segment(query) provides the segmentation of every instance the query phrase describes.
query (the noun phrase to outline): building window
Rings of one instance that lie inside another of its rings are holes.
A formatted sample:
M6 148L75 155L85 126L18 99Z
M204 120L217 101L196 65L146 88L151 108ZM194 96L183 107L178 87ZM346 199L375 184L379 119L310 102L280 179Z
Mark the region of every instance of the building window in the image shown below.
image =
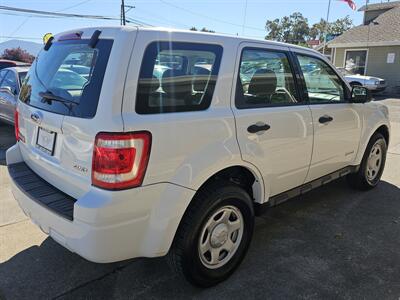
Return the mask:
M344 64L345 69L354 74L366 75L365 74L366 70L367 54L367 50L348 50L346 51L345 60L345 66Z

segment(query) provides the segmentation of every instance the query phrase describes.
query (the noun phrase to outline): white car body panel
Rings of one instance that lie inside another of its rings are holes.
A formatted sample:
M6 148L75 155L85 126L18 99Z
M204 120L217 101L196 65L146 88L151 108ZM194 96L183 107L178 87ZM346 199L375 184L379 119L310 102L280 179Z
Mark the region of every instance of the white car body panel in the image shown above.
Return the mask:
M23 103L19 104L20 122L20 130L27 142L21 146L22 155L28 166L55 187L66 192L75 198L79 198L88 191L91 185L91 173L94 136L101 131L109 131L114 132L123 131L123 125L121 117L121 110L123 90L127 66L133 46L137 28L119 30L115 29L102 30L102 38L115 38L115 43L110 54L109 61L119 62L114 64L110 64L105 73L104 82L118 88L108 89L102 89L96 114L93 119L78 118L62 115L37 109ZM42 119L40 126L57 133L55 152L52 156L45 153L36 147L37 127L30 117L33 113L38 113ZM90 38L95 29L84 30L83 38ZM96 123L94 127L89 125Z
M13 182L12 187L14 195L23 210L41 229L67 248L92 261L99 262L109 262L136 257L152 257L165 255L168 251L181 219L197 190L213 175L229 167L238 166L244 167L254 175L253 194L254 201L260 203L268 202L271 197L296 187L344 167L360 163L368 141L375 130L381 126L389 127L387 109L377 103L353 104L347 103L320 105L303 105L242 109L235 108L235 88L241 49L246 46L270 49L282 49L316 56L329 63L319 52L274 42L260 41L210 34L149 28L120 27L81 29L84 38L89 38L96 29L102 30L101 38L114 39L95 117L88 119L65 116L36 109L19 101L20 131L27 141L19 143L7 151L7 161L9 165L24 162L38 175L53 186L77 200L74 205L73 222L65 219L35 202ZM180 113L148 114L138 114L135 110L135 105L139 72L146 47L153 41L178 41L222 45L223 53L217 82L210 107L205 110ZM95 136L100 132L127 132L144 130L151 132L152 142L150 157L143 183L140 187L119 191L108 191L92 186L91 177L93 149ZM43 127L58 133L54 155L47 155L35 146L37 127L30 118L33 113L41 114ZM249 134L246 127L258 121L267 122L272 128L263 134ZM318 118L325 114L333 115L334 121L326 125L318 124Z
M242 159L256 166L260 171L263 177L266 190L265 199L303 184L306 178L311 158L313 143L313 133L311 113L309 106L305 104L290 107L286 106L282 107L269 107L254 109L237 109L235 106L235 93L232 92L231 104L235 116L237 137L242 155ZM260 43L255 43L243 42L238 49L236 59L236 65L239 65L241 55L243 48L247 47L261 49L267 49L289 51L289 47L267 45ZM271 128L263 134L252 134L247 131L248 126L258 122L267 123ZM234 80L232 90L235 91L236 85L236 80ZM236 69L234 79L239 75Z
M357 153L362 124L362 117L360 113L361 104L339 103L341 104L316 104L310 105L312 111L314 128L314 139L313 156L306 182L311 181L350 165ZM334 120L328 124L322 124L317 120L324 115L330 115Z

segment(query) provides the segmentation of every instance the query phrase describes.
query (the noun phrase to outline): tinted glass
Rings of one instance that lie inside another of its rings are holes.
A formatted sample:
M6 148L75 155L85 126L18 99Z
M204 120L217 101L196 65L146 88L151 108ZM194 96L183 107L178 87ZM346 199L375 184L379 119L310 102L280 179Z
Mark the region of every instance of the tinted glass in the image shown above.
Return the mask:
M0 86L2 82L4 78L4 77L8 71L9 70L1 70L0 73Z
M8 71L5 76L2 82L1 83L0 88L8 87L11 88L12 93L16 94L18 90L18 87L16 79L14 72L10 71Z
M236 106L240 108L261 107L266 106L289 105L296 104L300 101L297 95L292 70L287 55L282 52L271 51L259 49L244 49L242 53L239 76L237 84L236 99Z
M207 109L211 102L217 79L222 52L222 47L214 45L173 42L154 42L148 46L145 52L140 72L136 102L136 112L142 114L161 113L202 110Z
M16 66L16 63L3 61L2 63L0 60L0 70L4 68L12 67Z
M90 118L94 116L96 112L104 75L112 45L112 40L100 39L94 49L88 46L88 40L77 40L57 42L53 43L48 51L41 51L29 71L21 88L20 100L32 106L45 110L60 114L86 118ZM49 99L45 99L40 95L43 93L52 94L65 100L65 103Z
M18 74L21 85L22 84L27 74L27 72L19 72Z
M345 101L345 88L344 84L340 78L327 63L317 58L308 56L297 55L300 65L300 67L303 73L306 85L307 92L310 103L335 103Z

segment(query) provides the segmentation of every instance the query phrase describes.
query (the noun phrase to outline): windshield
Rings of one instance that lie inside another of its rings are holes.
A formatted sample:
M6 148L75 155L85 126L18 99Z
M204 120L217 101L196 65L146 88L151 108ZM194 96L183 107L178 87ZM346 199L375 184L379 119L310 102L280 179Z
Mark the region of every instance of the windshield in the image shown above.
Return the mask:
M21 89L20 100L32 106L45 110L61 114L87 118L94 117L96 111L102 83L112 44L112 40L99 40L96 47L92 48L88 46L88 40L73 40L53 43L48 51L41 51L35 61L28 73ZM45 93L63 98L67 102L77 104L73 106L66 106L64 103L41 97Z

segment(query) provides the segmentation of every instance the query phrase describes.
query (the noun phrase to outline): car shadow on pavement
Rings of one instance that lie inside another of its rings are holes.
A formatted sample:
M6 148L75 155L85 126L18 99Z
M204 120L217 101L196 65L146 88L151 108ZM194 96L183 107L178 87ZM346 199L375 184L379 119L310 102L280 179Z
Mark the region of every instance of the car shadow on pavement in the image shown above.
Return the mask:
M0 121L0 165L6 165L6 157L5 155L8 148L15 144L14 129L14 127L6 124Z
M165 258L147 259L136 259L110 264L99 264L91 263L70 252L48 238L39 246L33 246L18 253L0 266L0 292L7 299L101 299L154 298L221 298L225 299L262 298L280 299L285 298L331 298L398 299L400 292L400 188L383 180L376 189L366 192L351 190L342 179L332 183L269 210L256 220L255 234L249 252L241 266L227 281L208 289L195 288L176 276L168 267Z

